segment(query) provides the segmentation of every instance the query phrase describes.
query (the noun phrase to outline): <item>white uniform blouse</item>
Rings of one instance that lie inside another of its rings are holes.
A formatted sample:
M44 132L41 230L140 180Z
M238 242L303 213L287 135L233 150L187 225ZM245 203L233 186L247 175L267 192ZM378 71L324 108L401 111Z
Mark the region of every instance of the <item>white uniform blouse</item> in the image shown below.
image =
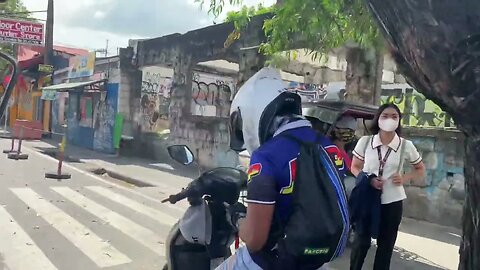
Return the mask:
M423 160L413 143L409 140L402 138L400 138L397 134L388 146L382 145L379 134L372 136L363 136L358 142L353 152L354 156L363 161L364 161L363 171L369 173L379 174L380 163L377 148L380 147L382 156L383 159L389 147L392 150L385 163L383 177L384 182L381 199L382 204L388 204L406 199L406 194L403 185L399 186L393 184L392 177L397 171L401 163L400 158L401 154L402 144L405 144L403 158L409 161L412 166L418 164ZM403 173L402 168L399 173Z

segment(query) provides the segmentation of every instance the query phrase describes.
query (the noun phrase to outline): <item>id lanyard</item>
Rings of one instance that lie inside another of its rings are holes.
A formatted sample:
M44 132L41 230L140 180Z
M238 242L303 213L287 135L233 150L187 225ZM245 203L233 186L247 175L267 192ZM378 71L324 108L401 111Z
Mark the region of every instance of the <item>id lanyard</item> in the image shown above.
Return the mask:
M381 146L380 146L378 147L377 148L378 157L379 163L379 173L378 177L382 177L384 172L384 168L387 160L392 150L389 146L388 149L384 157L382 158L381 150Z

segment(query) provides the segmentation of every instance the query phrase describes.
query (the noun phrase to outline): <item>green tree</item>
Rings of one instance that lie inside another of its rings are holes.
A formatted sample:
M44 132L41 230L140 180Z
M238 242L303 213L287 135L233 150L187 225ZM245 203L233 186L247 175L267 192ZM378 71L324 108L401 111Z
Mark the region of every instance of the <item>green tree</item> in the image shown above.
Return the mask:
M26 8L21 0L9 0L5 3L0 5L0 17L7 18L23 20L33 20L28 12L28 9ZM9 54L12 55L14 54L14 44L10 43L2 43L0 46L0 50Z
M306 1L290 0L278 1L276 6L266 8L261 6L256 9L252 7L243 7L240 11L227 14L227 21L233 21L237 30L229 36L228 44L240 37L240 33L252 16L270 12L272 17L264 21L264 29L268 42L262 45L261 51L266 54L272 56L284 51L306 48L313 58L328 54L332 50L348 44L346 58L348 64L346 82L349 99L367 103L378 103L383 66L383 40L379 35L378 28L365 8L362 1L344 0L310 0ZM222 0L209 0L208 4L210 13L218 17L222 11L226 1ZM241 5L243 0L227 0L230 5ZM206 4L206 0L198 0L202 5Z

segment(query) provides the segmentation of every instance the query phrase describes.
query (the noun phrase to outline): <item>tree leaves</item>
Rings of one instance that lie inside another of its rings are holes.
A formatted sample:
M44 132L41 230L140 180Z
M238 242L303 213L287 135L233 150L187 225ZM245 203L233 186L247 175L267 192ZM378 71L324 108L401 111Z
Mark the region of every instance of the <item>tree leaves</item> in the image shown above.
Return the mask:
M236 30L242 32L252 16L272 12L274 16L264 22L263 29L269 41L261 46L262 53L270 55L283 51L301 47L310 49L310 52L318 52L316 56L312 54L316 59L320 55L325 55L333 49L338 48L347 43L355 43L363 47L375 46L379 32L370 15L364 6L363 0L283 0L281 6L266 8L243 7L239 12L228 12L227 21L234 22ZM209 0L209 13L218 16L221 12L226 0ZM243 0L228 0L229 5L241 5ZM204 4L206 0L197 0L195 1Z
M261 15L273 12L274 8L272 7L265 7L261 4L256 7L251 7L243 6L240 11L232 11L227 13L226 22L233 22L236 30L240 31L245 29L245 28L248 24L251 18L258 15Z
M225 5L225 0L207 0L209 3L209 8L208 12L216 17L217 17L223 12L223 8ZM242 0L228 0L228 3L231 5L239 5L244 1ZM194 2L199 3L202 8L205 3L205 0L194 0Z
M10 18L20 20L31 20L29 15L26 8L20 0L8 0L7 3L0 5L0 16L6 18ZM0 50L8 54L13 55L14 53L14 47L12 43L2 43L0 46ZM3 70L9 65L3 61L0 61L0 70Z

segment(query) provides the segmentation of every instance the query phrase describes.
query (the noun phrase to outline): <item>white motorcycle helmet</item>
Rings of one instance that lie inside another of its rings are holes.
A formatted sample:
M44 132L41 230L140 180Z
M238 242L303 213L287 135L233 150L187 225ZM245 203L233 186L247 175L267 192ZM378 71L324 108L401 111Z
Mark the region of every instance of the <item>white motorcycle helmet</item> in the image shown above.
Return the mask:
M287 86L282 80L279 71L273 68L265 67L259 71L247 81L239 90L232 102L230 114L230 149L240 152L246 150L251 154L255 150L261 145L273 136L272 127L275 117L285 115L301 115L301 97L295 93L287 91Z

